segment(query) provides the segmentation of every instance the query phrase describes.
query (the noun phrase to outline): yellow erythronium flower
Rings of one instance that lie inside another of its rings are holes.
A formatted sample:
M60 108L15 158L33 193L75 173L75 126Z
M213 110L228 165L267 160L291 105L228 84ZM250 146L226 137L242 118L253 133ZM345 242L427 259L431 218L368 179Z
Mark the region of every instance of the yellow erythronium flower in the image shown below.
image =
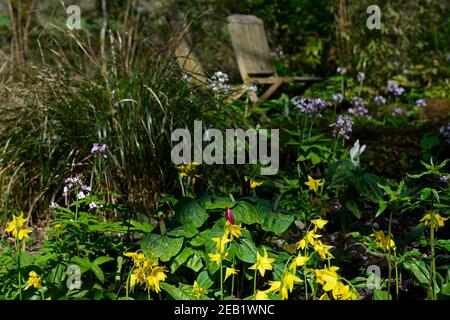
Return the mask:
M289 268L291 271L292 269L294 273L296 272L296 268L298 267L302 267L303 266L307 263L310 258L311 257L305 256L303 256L299 253L293 260L290 267Z
M298 242L297 243L297 249L305 249L309 244L314 245L317 239L321 237L321 235L316 234L314 230L310 231L307 231L305 237Z
M241 236L241 233L243 229L239 223L239 225L230 223L227 219L225 226L225 234L226 236L230 235L231 237L231 239L238 238Z
M133 262L135 267L139 268L143 267L143 266L147 259L143 253L133 252L126 252L125 251L124 256L132 258Z
M339 300L355 300L359 297L356 293L351 290L350 286L338 281L337 285L333 288L332 293L334 299Z
M287 288L290 291L288 292L292 292L294 286L294 282L298 282L299 283L303 281L294 274L287 272L286 272L283 277L282 282L282 286Z
M13 219L8 223L6 228L5 229L6 232L10 232L15 239L21 240L25 238L29 238L28 234L32 232L32 230L30 229L22 228L24 224L28 221L28 218L24 218L23 216L23 212L18 216L13 216Z
M304 184L308 186L310 190L315 191L313 192L317 193L319 187L324 185L324 182L320 179L313 179L309 174L308 177L308 181Z
M313 245L314 250L318 253L321 258L322 259L327 260L333 258L333 255L328 251L333 247L325 244L318 240Z
M281 286L281 281L269 281L269 283L270 287L265 291L272 292L274 293L279 291Z
M37 289L41 288L40 277L35 271L31 271L30 273L29 271L29 276L26 289L33 287Z
M199 285L197 281L195 279L193 286L192 293L198 298L196 299L200 299L201 296L206 294L207 291Z
M387 251L388 251L390 247L391 249L396 250L396 246L394 240L386 235L383 231L375 231L370 235L374 237L377 243L377 248L380 248Z
M60 224L56 224L54 227L55 230L58 231L62 229L62 225Z
M444 226L446 219L447 221L450 217L444 218L437 213L436 212L433 216L434 216L434 228L437 229ZM432 215L431 214L429 211L428 213L426 213L420 221L421 222L422 222L427 226L431 224Z
M222 258L220 253L209 253L208 255L211 261L215 262L218 266L219 265L221 264L221 260Z
M330 299L327 293L326 292L324 293L320 296L319 300L330 300Z
M195 172L196 168L200 165L199 164L195 162L192 162L186 165L180 165L178 166L178 170L181 172L179 173L181 177L185 177L189 175L193 172Z
M159 283L163 281L168 277L165 273L166 271L165 267L157 266L158 267L153 267L150 273L146 278L146 287L158 293L161 291Z
M340 268L333 266L329 267L331 268L317 269L313 270L316 276L316 280L318 284L322 285L323 290L326 291L330 291L334 289L337 285L339 276L338 275L336 271Z
M257 251L257 262L252 266L248 269L257 270L258 270L262 277L264 277L266 269L267 270L272 270L272 263L276 260L273 258L269 258L266 250L264 247L264 254L262 257Z
M226 281L228 277L230 277L231 275L235 275L239 272L236 269L232 268L230 268L226 267L226 269L224 281Z
M283 300L287 300L288 298L288 289L284 286L282 286L280 290L281 297Z
M314 230L321 229L328 223L328 221L320 218L319 219L315 219L311 220L311 223L313 223L315 227L314 226Z
M255 299L256 300L269 300L267 293L267 291L263 291L259 290L256 292Z
M225 244L232 241L227 237L227 233L225 232L223 236L220 238L216 237L211 239L212 240L216 243L216 247L217 249L220 253L224 253L225 249Z
M255 189L255 188L260 186L264 183L263 182L259 182L252 179L248 177L245 177L245 181L248 182L250 182L250 187L251 189Z

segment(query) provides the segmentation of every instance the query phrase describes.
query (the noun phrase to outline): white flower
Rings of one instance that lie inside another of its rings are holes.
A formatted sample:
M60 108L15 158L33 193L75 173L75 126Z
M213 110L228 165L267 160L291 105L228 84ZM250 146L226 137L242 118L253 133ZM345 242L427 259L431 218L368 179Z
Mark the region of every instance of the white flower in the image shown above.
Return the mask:
M359 140L357 140L351 149L349 153L350 153L350 158L352 163L355 167L359 166L360 160L360 156L364 151L366 149L366 145L362 145L360 148Z
M99 208L99 207L95 202L91 202L90 204L89 202L89 207L90 209Z
M52 201L53 202L50 202L49 208L54 209L56 209L58 205L56 202Z
M81 191L80 191L77 196L77 199L82 199L86 197L86 195Z

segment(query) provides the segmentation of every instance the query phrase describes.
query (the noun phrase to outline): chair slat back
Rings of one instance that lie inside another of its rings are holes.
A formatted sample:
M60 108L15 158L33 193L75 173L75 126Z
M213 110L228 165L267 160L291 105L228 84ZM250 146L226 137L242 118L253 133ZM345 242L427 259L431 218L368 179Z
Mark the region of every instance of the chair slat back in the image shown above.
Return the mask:
M237 63L243 79L245 81L252 77L272 76L276 74L276 72L272 60L263 21L255 16L249 15L232 15L227 18L232 43L236 56Z

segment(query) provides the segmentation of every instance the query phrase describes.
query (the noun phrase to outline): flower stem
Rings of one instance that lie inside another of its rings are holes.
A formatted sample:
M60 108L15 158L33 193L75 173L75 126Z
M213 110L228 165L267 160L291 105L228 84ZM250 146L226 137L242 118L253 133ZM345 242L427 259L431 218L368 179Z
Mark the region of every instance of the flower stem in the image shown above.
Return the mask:
M254 277L254 287L253 285L254 290L254 294L256 294L256 290L257 276L257 268L255 268Z
M436 273L435 252L435 223L434 212L435 211L431 210L430 237L431 260L432 283L431 287L433 291L431 296L433 300L437 300L437 292Z
M16 250L17 254L18 272L18 277L19 293L19 297L21 301L23 298L22 286L21 271L21 267L20 250L20 245L18 240L16 240Z
M220 290L221 300L224 300L223 283L223 273L222 258L220 261Z

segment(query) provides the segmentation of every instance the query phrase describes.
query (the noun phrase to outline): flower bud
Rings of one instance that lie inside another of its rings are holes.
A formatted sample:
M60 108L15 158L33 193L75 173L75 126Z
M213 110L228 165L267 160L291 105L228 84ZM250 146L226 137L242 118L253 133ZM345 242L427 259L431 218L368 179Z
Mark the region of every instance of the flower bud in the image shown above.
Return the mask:
M235 224L233 223L235 222L234 215L231 209L227 208L226 209L226 220L230 222L231 224Z

